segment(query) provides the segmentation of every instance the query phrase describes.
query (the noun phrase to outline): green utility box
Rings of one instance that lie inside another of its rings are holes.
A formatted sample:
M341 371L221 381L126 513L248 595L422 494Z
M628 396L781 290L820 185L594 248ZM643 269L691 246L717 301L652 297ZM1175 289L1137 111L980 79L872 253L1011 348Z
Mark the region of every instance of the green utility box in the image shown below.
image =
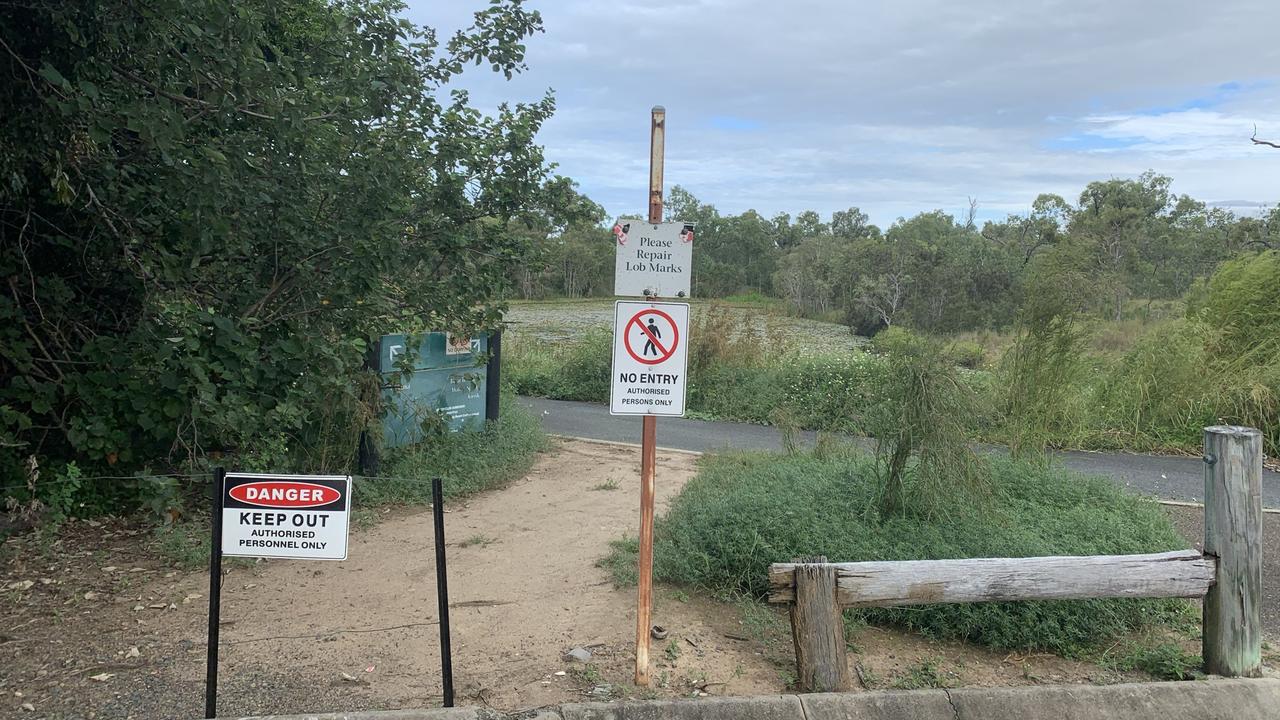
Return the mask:
M468 338L441 332L432 332L420 336L384 335L379 340L377 368L382 380L382 399L386 410L382 418L384 449L416 444L424 438L424 427L443 421L451 431L482 428L486 418L487 368L483 361L489 350L487 333L478 333ZM410 353L410 339L417 342L416 352Z

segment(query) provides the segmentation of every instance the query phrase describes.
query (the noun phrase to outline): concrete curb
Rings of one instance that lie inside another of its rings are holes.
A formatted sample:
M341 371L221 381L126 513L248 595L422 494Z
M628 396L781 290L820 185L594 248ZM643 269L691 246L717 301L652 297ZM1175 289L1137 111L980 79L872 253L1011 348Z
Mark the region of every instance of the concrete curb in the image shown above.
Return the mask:
M257 717L240 720L792 720L1022 720L1032 718L1053 718L1057 720L1255 720L1280 716L1280 679L1213 679L1198 681L1104 685L1077 685L819 694L573 704L505 714L486 708L465 708L381 711Z

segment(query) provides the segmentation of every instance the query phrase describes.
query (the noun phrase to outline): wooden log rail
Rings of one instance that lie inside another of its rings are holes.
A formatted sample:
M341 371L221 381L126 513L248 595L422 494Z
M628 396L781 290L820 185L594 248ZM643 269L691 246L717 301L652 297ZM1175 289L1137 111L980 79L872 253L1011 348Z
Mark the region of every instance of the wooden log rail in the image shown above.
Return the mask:
M1206 672L1227 676L1258 676L1261 671L1261 621L1259 609L1261 578L1261 432L1250 428L1219 426L1205 428L1205 551L1185 550L1153 554L830 563L825 558L773 564L769 573L769 602L790 604L799 689L815 693L850 688L840 609L851 607L887 607L942 603L1115 598L1203 598L1203 653Z
M836 575L836 603L842 607L886 607L941 603L1108 598L1191 598L1204 596L1214 580L1217 560L1192 549L1154 554L1103 556L1057 556L1049 557L837 563L830 564ZM783 563L770 566L770 603L789 603L795 601L795 571L799 563Z

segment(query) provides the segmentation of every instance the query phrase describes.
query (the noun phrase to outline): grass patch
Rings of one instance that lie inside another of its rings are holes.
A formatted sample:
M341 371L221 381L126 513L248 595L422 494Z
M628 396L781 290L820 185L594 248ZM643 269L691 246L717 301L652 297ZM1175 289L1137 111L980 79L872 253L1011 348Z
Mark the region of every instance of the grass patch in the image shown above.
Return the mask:
M597 491L610 491L619 489L620 485L616 480L611 479L594 486L590 488L590 490Z
M1203 676L1202 668L1203 662L1200 655L1185 650L1182 645L1176 642L1166 641L1154 645L1138 646L1132 648L1122 656L1104 661L1104 665L1119 670L1126 671L1139 670L1162 680L1186 680L1195 679Z
M211 533L208 518L203 516L197 517L170 525L156 527L152 532L153 542L150 546L151 550L175 567L188 572L208 567ZM223 567L251 567L256 563L256 558L230 557L223 557Z
M1080 476L1039 464L991 458L991 495L981 509L952 507L927 519L913 515L880 516L876 510L874 468L871 458L847 449L819 458L808 452L782 456L754 452L709 456L656 527L655 574L658 579L704 588L723 597L739 593L758 598L766 595L768 564L821 554L838 561L1112 554L1166 551L1185 546L1157 504L1122 492L1105 479ZM1045 649L1072 656L1150 624L1176 624L1190 612L1187 602L1172 600L1090 600L941 605L848 611L870 623L903 627L940 639L962 640L1002 649ZM619 583L634 578L634 540L614 542L612 554L602 563Z
M537 419L511 399L504 399L501 418L481 431L452 434L431 439L417 446L394 453L385 461L382 477L357 477L353 490L353 523L359 528L373 526L381 513L374 510L380 506L431 502L431 477L442 476L445 498L455 498L504 486L525 474L533 464L537 453L547 447L547 440ZM192 570L208 565L210 533L207 517L197 516L186 521L154 530L153 546L158 554L182 569ZM493 539L477 536L485 541L470 543L488 545Z
M552 342L545 338L514 335L503 345L503 382L518 394L580 401L607 402L610 389L612 338L611 330L591 329L572 342Z
M726 304L738 306L749 306L767 309L782 313L787 310L787 303L783 299L765 295L757 291L749 292L726 296L717 300Z
M604 676L598 667L590 662L582 665L573 665L569 667L568 672L575 679L584 684L594 686L601 685L604 681Z
M681 657L682 650L678 640L672 637L667 643L663 650L663 656L668 664L673 664Z
M936 688L948 688L955 687L957 683L957 678L954 673L949 673L939 669L941 658L931 658L922 661L907 670L895 680L892 686L896 689L914 690Z
M482 534L476 534L467 538L459 543L459 547L464 548L475 546L484 548L496 542L496 539Z
M424 503L431 499L430 478L442 477L445 498L455 498L502 487L522 476L532 467L537 453L547 447L547 440L537 419L511 399L505 399L500 419L479 431L456 433L431 438L415 446L390 454L379 476L358 479L353 491L353 500L357 506Z
M635 585L638 581L637 559L639 548L639 542L638 537L630 536L614 540L609 542L610 552L595 563L596 567L604 569L608 572L615 588L621 588Z
M187 570L193 570L208 565L211 539L210 528L207 519L203 518L155 528L153 532L154 541L152 547L159 555L178 567Z

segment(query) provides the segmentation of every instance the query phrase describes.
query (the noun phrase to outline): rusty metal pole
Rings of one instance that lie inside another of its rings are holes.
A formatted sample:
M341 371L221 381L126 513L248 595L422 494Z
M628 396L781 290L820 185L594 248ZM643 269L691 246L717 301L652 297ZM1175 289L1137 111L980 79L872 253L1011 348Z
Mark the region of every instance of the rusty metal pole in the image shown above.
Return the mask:
M649 686L649 655L652 608L652 572L656 447L656 416L646 415L642 419L641 509L639 538L635 684L639 686ZM662 222L663 202L663 166L664 156L665 108L656 105L651 112L651 144L648 222L656 224Z
M662 222L663 208L663 175L665 135L665 109L661 106L654 106L651 111L651 135L649 201L649 210L648 221L655 224Z

